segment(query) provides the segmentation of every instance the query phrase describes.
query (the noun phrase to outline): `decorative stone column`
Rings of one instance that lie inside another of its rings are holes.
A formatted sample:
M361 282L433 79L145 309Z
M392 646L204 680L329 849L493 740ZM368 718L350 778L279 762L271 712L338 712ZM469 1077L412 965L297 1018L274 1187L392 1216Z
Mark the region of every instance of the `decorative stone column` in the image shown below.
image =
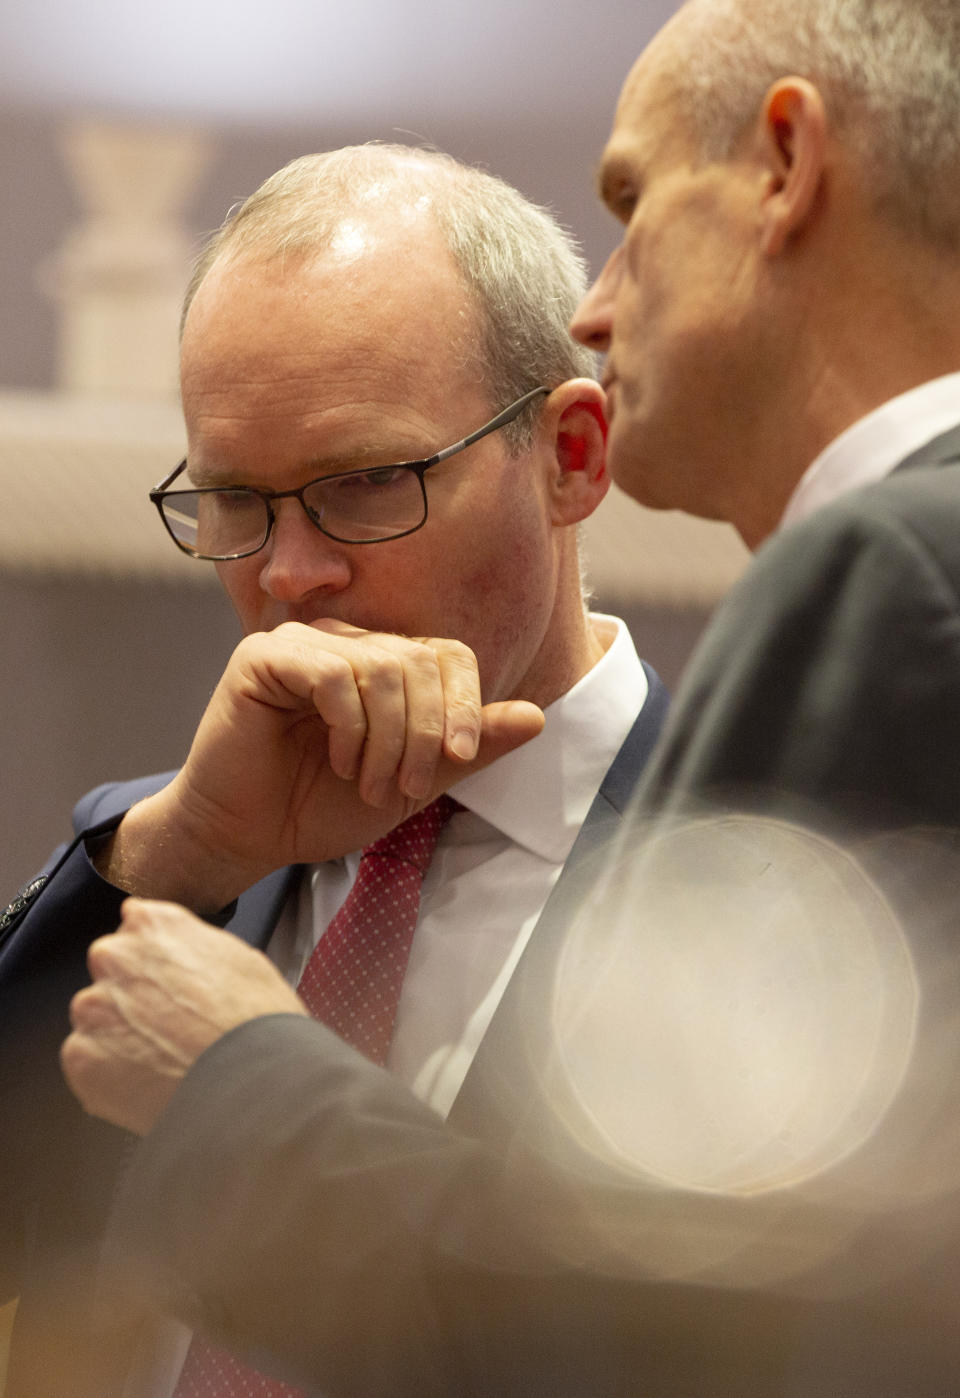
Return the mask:
M191 237L181 220L181 211L209 158L208 141L191 130L130 128L84 119L68 125L63 134L62 151L85 217L69 231L60 250L41 271L42 284L61 308L58 385L65 392L144 400L175 399L177 390L177 340L180 302L189 272L193 249Z

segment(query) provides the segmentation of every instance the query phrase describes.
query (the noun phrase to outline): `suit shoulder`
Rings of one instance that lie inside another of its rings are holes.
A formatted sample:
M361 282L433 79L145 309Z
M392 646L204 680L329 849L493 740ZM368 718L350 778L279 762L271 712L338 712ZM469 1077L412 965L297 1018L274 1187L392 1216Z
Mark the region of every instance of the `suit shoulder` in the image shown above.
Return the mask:
M874 558L897 564L903 570L960 580L960 463L917 466L895 472L883 480L848 492L771 537L758 551L747 575L751 589L768 580L815 578L824 585L831 585Z

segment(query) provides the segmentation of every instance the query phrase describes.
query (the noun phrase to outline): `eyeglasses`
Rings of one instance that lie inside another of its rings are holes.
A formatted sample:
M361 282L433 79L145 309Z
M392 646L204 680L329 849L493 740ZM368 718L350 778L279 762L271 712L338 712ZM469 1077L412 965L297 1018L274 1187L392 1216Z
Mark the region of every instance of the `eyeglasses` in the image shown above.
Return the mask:
M168 489L188 464L184 461L149 494L176 546L194 558L224 562L252 555L265 546L275 522L274 501L296 497L311 521L323 534L341 543L362 544L392 540L419 530L427 521L428 507L424 478L426 471L515 420L529 403L552 390L541 386L523 395L478 430L427 459L332 474L318 478L297 489L277 492L241 486L208 487L186 490Z

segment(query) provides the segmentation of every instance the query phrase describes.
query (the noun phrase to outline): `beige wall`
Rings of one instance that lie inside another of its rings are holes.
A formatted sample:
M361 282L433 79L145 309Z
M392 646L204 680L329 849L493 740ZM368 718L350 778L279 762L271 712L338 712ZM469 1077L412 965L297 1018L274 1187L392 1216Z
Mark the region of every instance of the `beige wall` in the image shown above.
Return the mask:
M216 586L202 588L135 579L121 582L78 577L74 579L0 575L0 654L6 657L0 756L3 799L0 803L0 906L34 873L55 843L69 836L69 815L74 801L94 784L169 768L181 760L206 699L237 637L236 621Z

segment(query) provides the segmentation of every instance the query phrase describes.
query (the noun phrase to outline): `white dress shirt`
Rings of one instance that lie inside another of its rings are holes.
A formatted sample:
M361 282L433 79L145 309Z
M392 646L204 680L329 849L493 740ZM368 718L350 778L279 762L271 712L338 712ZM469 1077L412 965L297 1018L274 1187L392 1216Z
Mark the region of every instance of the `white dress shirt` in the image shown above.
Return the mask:
M556 881L603 778L642 707L647 691L646 677L626 627L615 618L595 616L591 619L606 648L603 656L573 688L545 709L545 726L541 735L454 786L450 792L466 809L455 814L443 832L422 887L420 915L401 996L388 1068L441 1115L449 1110L516 963ZM345 898L356 876L359 854L311 867L281 919L267 952L294 985L315 944Z
M935 437L960 422L960 373L954 373L927 382L892 399L856 422L827 446L804 473L789 500L780 527L797 522L852 488L876 482L888 475L903 459Z

